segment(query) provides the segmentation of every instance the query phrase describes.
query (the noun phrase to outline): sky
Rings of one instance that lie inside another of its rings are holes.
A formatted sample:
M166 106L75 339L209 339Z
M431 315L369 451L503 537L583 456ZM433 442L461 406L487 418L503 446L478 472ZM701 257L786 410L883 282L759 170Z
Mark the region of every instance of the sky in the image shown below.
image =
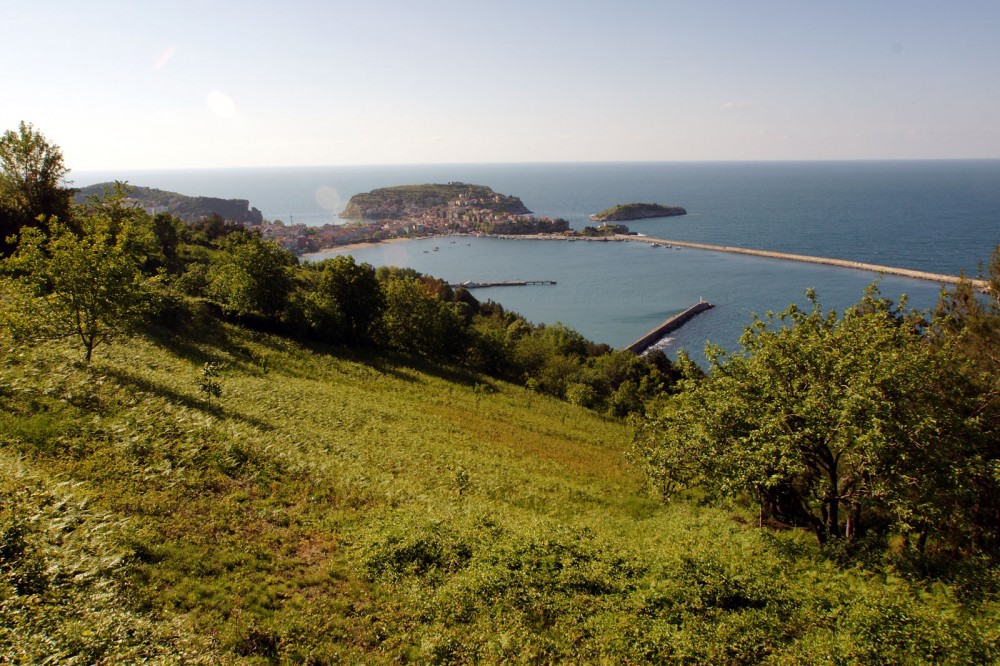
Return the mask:
M421 0L238 2L11 0L0 5L0 131L27 121L62 149L68 168L83 170L508 162L904 159L1000 158L1000 3L995 0L846 0L842 2L803 0L576 0Z

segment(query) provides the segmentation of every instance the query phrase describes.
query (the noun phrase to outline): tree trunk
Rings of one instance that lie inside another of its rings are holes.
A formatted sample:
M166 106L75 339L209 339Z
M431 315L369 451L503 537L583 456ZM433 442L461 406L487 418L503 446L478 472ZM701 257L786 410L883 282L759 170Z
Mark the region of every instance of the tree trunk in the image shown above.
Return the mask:
M837 471L835 467L831 467L829 474L829 488L828 503L829 507L827 515L827 530L831 537L836 537L840 536L839 525L839 481Z

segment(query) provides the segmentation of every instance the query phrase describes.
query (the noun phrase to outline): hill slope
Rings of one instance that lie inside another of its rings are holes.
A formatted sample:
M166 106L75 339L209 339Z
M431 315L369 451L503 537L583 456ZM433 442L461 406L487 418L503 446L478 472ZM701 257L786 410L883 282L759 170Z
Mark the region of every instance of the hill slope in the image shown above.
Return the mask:
M174 192L147 187L128 185L129 199L136 202L149 213L169 213L187 222L195 222L216 213L225 219L249 225L261 224L264 216L257 208L251 207L248 200L185 195ZM75 192L74 199L77 204L84 204L91 196L100 196L115 184L107 182L84 187Z
M136 340L111 348L89 367L77 362L78 353L55 345L6 351L0 370L0 527L0 656L27 661L83 655L83 661L244 663L553 662L811 662L825 654L849 661L920 660L931 654L954 664L996 658L997 610L987 597L965 588L925 590L900 578L841 569L818 557L810 536L757 530L726 512L653 502L640 491L640 478L625 464L626 428L568 404L469 374L389 356L348 357L235 328L210 326L182 337ZM219 398L201 390L207 362L219 369Z

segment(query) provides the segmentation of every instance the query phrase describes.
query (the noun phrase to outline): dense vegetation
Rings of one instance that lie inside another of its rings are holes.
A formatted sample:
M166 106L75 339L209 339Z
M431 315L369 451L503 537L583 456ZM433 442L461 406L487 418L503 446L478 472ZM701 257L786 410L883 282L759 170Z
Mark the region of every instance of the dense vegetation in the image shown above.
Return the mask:
M688 214L685 208L680 207L646 203L627 203L617 205L593 215L590 218L596 221L625 221L649 218L679 216Z
M562 326L540 327L415 271L358 265L348 256L304 266L279 248L218 219L190 226L166 214L151 218L114 190L82 207L19 226L0 281L0 662L140 663L994 663L1000 656L1000 571L997 567L997 399L1000 394L1000 312L965 284L946 296L935 318L908 312L871 293L845 316L793 310L750 326L741 353L717 355L707 376L682 356L678 364L611 351ZM1000 249L989 269L995 288L1000 280ZM620 416L636 423L634 440Z
M853 543L896 536L923 553L930 538L938 550L975 554L994 554L1000 544L1000 403L1000 366L996 357L975 362L963 351L970 343L997 348L1000 320L995 303L987 309L972 296L978 311L959 313L945 304L941 315L928 322L918 313L895 308L872 288L862 301L842 315L822 312L814 295L810 313L793 307L779 316L755 321L742 337L743 350L735 355L712 349L709 377L698 374L683 383L677 396L643 425L638 448L660 490L667 495L697 487L716 497L746 499L757 507L761 519L810 528L822 543L840 539Z
M517 196L499 194L486 186L461 183L408 185L377 189L367 193L355 194L339 217L355 220L400 219L417 210L425 210L445 207L451 202L459 200L475 203L477 207L494 211L519 215L531 213Z
M248 225L261 224L263 220L262 213L257 209L251 207L249 201L244 199L223 199L214 197L190 196L149 187L130 186L128 196L144 209L168 213L184 221L192 223L215 214L226 220L230 220ZM75 190L74 201L82 205L95 196L102 196L105 190L114 188L114 182L96 184Z

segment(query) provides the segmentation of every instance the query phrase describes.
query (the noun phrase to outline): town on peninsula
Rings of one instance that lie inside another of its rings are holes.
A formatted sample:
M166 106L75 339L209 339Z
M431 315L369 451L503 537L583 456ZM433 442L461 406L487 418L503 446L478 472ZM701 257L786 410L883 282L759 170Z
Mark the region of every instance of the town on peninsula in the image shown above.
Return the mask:
M685 214L684 209L663 207L653 204L623 204L593 216L600 226L587 226L580 230L571 229L568 220L534 215L517 196L498 193L486 186L456 182L441 184L424 184L387 187L353 195L339 216L344 222L314 226L267 220L244 199L225 200L208 197L192 197L151 188L130 186L130 199L151 213L169 213L191 222L212 217L238 223L300 256L350 244L378 242L393 239L465 234L505 236L531 236L598 238L631 233L625 225L610 223L622 220ZM77 198L83 198L112 184L100 183L77 193Z

